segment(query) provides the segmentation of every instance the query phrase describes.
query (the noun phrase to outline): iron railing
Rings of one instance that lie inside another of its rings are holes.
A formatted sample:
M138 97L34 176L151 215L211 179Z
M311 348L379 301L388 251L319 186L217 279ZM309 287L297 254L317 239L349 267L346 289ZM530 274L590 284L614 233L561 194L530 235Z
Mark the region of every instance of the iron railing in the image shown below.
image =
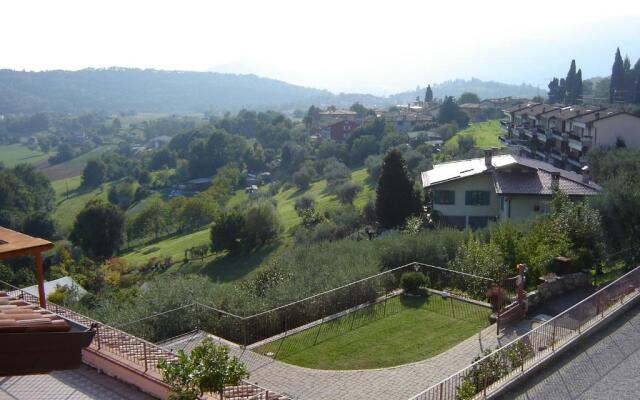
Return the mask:
M469 366L411 398L414 400L467 400L485 397L495 392L507 383L535 367L578 338L585 332L616 311L625 304L640 295L640 266L634 269L558 315L489 354L483 356Z
M46 309L64 318L96 330L96 335L88 348L122 363L153 380L161 380L161 372L158 367L159 360L176 361L177 355L159 346L108 325L104 324L64 307L51 302L47 302ZM239 385L225 387L224 398L241 399L264 400L285 399L280 396L257 385L243 381ZM0 290L6 291L9 295L39 306L39 298L14 286L0 280Z

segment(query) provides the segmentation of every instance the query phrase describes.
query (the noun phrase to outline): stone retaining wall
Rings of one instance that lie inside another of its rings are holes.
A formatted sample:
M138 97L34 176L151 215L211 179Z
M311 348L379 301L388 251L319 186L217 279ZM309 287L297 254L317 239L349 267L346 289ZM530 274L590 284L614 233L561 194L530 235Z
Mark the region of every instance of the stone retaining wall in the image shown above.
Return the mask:
M580 272L577 273L555 276L538 285L538 289L526 294L526 300L527 309L532 309L566 292L582 287L591 286L591 274L588 272Z

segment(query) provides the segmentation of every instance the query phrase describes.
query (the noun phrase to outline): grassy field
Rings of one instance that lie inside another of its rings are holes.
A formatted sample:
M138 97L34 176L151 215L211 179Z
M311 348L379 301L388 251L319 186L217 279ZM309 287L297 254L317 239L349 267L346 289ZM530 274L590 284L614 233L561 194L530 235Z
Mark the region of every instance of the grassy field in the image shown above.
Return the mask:
M108 191L111 183L104 184L102 187L93 189L84 189L80 188L81 178L79 175L74 177L55 181L51 184L56 193L56 207L53 214L54 221L56 221L62 233L66 235L71 231L74 222L77 215L84 207L86 203L93 199L100 199L107 201Z
M86 153L66 162L44 168L41 172L51 181L53 181L80 176L88 160L98 157L105 152L114 148L110 145L97 147Z
M505 146L499 141L499 137L502 133L500 126L499 120L491 120L486 122L474 123L465 129L459 132L451 138L445 143L445 149L459 146L458 145L458 138L461 136L471 136L475 138L476 143L476 147L484 149L494 147L501 148Z
M379 304L303 331L281 340L275 341L254 349L263 354L269 354L279 360L304 367L322 369L359 369L382 368L423 360L440 353L475 334L488 324L489 309L456 300L445 299L436 294L426 298L398 296Z
M32 150L20 144L13 144L11 145L0 145L0 161L7 167L12 167L21 163L36 164L49 158L53 154L47 154L37 150Z
M163 257L170 256L175 260L183 258L185 249L210 243L209 228L183 236L170 238L138 248L123 255L130 265L140 265L152 257ZM290 229L298 224L300 220L294 208L295 200L304 195L308 195L316 199L319 209L324 210L339 206L339 200L334 196L326 193L326 180L321 180L312 184L307 191L303 192L294 187L281 191L273 197L277 202L277 209L285 229L285 241L290 239ZM205 265L198 262L186 267L188 271L205 273L215 278L225 279L229 276L236 276L243 275L235 272L230 274L224 271L229 261L222 261L225 257L219 255ZM373 196L374 188L366 184L367 173L365 169L359 169L352 172L352 179L362 184L363 188L354 202L355 207L362 207ZM252 270L256 266L254 262L261 261L264 252L260 252L257 256L243 257L245 265L231 267L235 270L246 271ZM242 190L238 190L234 196L230 199L227 206L232 207L242 203L249 196Z

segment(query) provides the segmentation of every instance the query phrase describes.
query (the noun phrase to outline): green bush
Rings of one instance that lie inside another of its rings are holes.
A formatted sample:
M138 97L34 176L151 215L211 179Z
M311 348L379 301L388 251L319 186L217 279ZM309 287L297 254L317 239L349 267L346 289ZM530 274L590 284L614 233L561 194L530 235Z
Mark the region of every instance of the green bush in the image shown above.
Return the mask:
M427 277L423 273L419 272L404 272L401 277L401 286L406 293L413 294L417 294L422 286L427 285L428 281Z

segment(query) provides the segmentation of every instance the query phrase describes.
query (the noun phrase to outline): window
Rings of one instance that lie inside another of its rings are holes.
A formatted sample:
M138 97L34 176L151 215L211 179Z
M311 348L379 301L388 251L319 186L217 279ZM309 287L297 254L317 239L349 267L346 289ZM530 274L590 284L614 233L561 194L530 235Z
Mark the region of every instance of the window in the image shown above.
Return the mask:
M455 191L445 190L441 190L439 191L435 191L434 194L434 204L451 205L455 203Z
M465 196L465 205L490 205L490 195L489 191L466 191Z
M500 210L503 211L504 211L505 200L504 196L500 196L499 198L500 206Z

